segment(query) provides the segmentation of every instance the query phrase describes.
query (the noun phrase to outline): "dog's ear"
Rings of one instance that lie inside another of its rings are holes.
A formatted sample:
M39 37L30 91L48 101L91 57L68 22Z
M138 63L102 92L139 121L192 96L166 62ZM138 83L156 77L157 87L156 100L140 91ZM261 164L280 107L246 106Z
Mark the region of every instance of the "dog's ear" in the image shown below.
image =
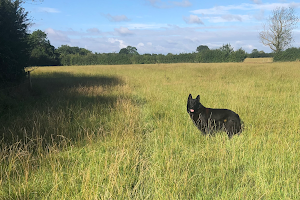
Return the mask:
M196 100L200 102L200 96L199 94L196 98Z
M192 99L192 95L190 93L188 98L191 99Z

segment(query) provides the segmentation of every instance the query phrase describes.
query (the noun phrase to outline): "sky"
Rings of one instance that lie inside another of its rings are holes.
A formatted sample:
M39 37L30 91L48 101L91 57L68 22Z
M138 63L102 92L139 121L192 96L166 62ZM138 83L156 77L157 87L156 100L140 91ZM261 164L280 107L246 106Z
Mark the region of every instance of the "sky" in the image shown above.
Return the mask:
M173 53L174 54L195 52L197 47L201 45L206 45L211 49L215 49L229 43L236 50L241 48L250 53L254 49L262 50L266 52L271 52L270 48L263 45L259 39L259 32L263 30L263 25L276 7L293 7L297 15L300 16L300 3L294 1L282 0L275 0L271 1L263 0L246 0L244 1L232 0L223 1L219 0L160 0L87 0L83 1L75 0L35 0L34 2L27 0L22 6L25 8L32 23L28 31L32 32L39 29L45 32L51 44L57 48L63 45L75 46L83 48L99 53L106 53L119 52L121 48L125 48L128 46L136 47L138 52L142 54L148 53L163 54ZM300 47L300 26L293 31L294 41L291 46Z

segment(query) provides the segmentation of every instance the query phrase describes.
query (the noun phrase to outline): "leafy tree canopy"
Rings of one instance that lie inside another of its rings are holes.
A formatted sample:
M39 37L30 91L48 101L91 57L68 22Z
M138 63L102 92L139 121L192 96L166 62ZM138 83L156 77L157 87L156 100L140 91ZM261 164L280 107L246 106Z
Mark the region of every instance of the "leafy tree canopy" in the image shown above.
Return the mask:
M63 45L57 49L56 52L58 53L62 56L70 54L86 55L87 55L93 52L84 48L75 47L71 47L67 45Z
M55 54L55 47L51 45L49 40L47 38L47 34L44 32L40 30L36 30L36 31L29 35L29 40L32 50L31 49L30 61L30 65L33 66L37 66L54 65L58 65L59 63L58 56L56 52Z
M196 51L199 52L207 50L209 50L209 47L205 45L201 45L197 47Z
M29 50L29 46L27 40L27 28L29 24L27 16L28 13L24 10L21 6L22 1L18 0L13 1L11 0L0 0L0 82L15 81L19 80L26 75L24 70L27 65Z
M233 46L232 48L230 44L224 44L221 48L220 46L220 50L227 53L228 54L230 54L234 52Z
M136 47L128 46L126 48L122 48L119 52L119 54L126 54L135 55L139 55L138 51L137 53L137 48Z

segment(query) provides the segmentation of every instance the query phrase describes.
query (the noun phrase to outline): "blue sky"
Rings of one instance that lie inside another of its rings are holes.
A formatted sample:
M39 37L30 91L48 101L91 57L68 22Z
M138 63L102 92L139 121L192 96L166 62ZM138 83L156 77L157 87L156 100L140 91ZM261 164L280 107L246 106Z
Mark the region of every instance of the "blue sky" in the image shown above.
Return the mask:
M197 46L202 45L206 45L211 49L218 48L224 44L230 43L235 49L242 48L250 53L253 49L264 50L266 53L272 51L267 47L263 46L259 41L258 33L262 30L262 25L273 9L280 6L287 7L291 6L295 8L296 14L300 16L300 3L286 0L276 0L272 1L260 0L248 0L244 1L232 0L223 1L219 0L212 1L186 0L87 0L83 1L75 0L45 0L32 2L28 0L23 6L32 20L33 24L30 28L31 32L38 29L46 32L51 43L56 47L63 45L76 46L85 48L100 53L119 52L120 49L129 46L135 46L140 54L149 53L165 54L170 53L188 53L196 51ZM292 46L300 47L300 29L299 27L294 30L294 42Z

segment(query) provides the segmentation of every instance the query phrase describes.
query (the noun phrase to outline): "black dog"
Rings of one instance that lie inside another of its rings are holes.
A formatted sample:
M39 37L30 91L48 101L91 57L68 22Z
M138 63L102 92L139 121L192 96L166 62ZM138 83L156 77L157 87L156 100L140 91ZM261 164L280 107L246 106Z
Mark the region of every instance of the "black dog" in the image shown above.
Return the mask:
M204 134L210 134L218 130L225 130L228 135L230 139L234 134L240 133L242 132L241 127L241 121L239 115L232 111L227 109L217 109L207 108L203 106L200 102L200 96L198 95L196 99L193 99L191 94L190 93L187 102L187 111L194 123L200 131Z

